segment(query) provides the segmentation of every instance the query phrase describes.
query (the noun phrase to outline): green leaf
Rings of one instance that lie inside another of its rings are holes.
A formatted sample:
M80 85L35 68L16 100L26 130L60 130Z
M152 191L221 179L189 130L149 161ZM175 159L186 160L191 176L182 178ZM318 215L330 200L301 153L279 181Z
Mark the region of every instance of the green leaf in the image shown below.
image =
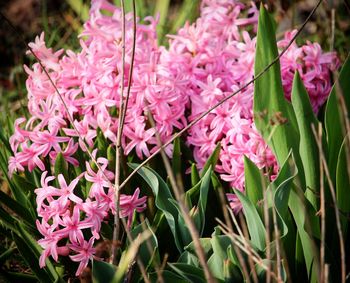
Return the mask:
M200 238L199 240L202 247L207 258L212 254L212 249L211 238ZM185 247L185 250L193 254L196 254L195 246L193 242L190 243L190 244Z
M92 279L94 283L110 283L114 282L114 278L116 271L116 267L113 265L106 262L101 261L93 260L92 269Z
M2 191L0 189L0 203L1 203L13 212L13 213L17 215L29 225L31 225L35 230L36 228L34 224L36 219L37 218L32 216L31 212L24 206L20 204L20 203L13 199Z
M28 274L23 273L15 272L2 271L2 275L10 282L18 282L25 283L30 282L37 283L38 281L38 280L35 276ZM5 282L7 282L6 280Z
M175 176L181 175L182 170L181 169L182 160L181 155L181 150L180 139L178 138L177 137L174 141L173 149L172 168Z
M178 212L178 216L176 224L177 230L180 233L176 236L179 236L183 246L185 246L189 244L192 240L191 235L187 226L182 215L181 210L177 201L173 199L169 199L170 203L176 208Z
M180 263L168 263L168 266L177 274L182 278L189 281L186 282L194 282L199 283L203 282L204 283L206 282L203 270L200 268L192 265Z
M228 258L227 250L228 248L232 244L231 239L227 236L214 236L211 240L211 244L213 249L213 253L209 259L208 262L208 266L214 277L215 277L221 280L225 280L225 271L224 273L225 267L225 262Z
M51 262L47 258L46 263L46 268L42 269L39 266L39 258L41 254L42 250L39 246L36 241L24 228L20 222L17 226L18 234L13 232L13 237L19 252L40 282L46 283L47 282L60 282L60 278Z
M319 123L315 116L310 102L309 97L298 72L296 72L294 78L292 92L292 104L295 112L300 134L300 140L299 149L301 160L302 161L305 175L306 186L312 190L306 190L306 196L317 211L318 207L318 200L315 193L319 191L320 184L319 159L318 149L316 139L313 133L311 125L314 125L315 129L318 129L318 125Z
M296 127L296 120L294 112L291 106L285 99L281 80L280 67L279 61L274 64L259 78L255 81L254 88L254 113L255 117L254 121L257 128L262 135L264 139L269 145L275 154L279 164L283 164L292 148L297 162L301 158L297 156L298 148L299 134ZM269 65L273 62L278 55L275 34L275 25L273 20L268 14L262 3L260 9L257 38L257 43L255 59L255 77ZM302 168L299 167L303 165L298 163L298 167L300 173Z
M62 153L60 153L62 152L58 153L55 161L54 168L54 172L56 177L60 174L62 174L67 181L68 179L68 164L64 157Z
M267 187L267 181L264 175L263 174L255 164L248 157L244 156L244 162L245 184L245 188L246 194L250 201L260 210L259 201L261 201L263 198L264 191Z
M7 210L6 212L0 205L0 223L7 228L12 231L17 232L18 232L16 225L17 221L17 219L16 219L9 214Z
M289 217L288 204L289 200L290 192L292 188L293 184L292 182L297 175L298 171L295 165L293 154L290 152L290 154L287 158L280 170L278 175L274 182L270 184L269 189L273 194L273 205L276 210L279 220L279 229L281 232L281 238L285 237L288 232L288 228L295 224L291 222Z
M265 234L266 236L266 231L263 223L255 206L244 194L237 190L234 190L242 205L245 216L247 223L248 228L251 239L252 244L260 250L264 250L266 245Z
M12 154L13 153L7 137L5 135L4 131L2 127L0 127L0 140L6 148L8 152Z
M15 248L10 248L8 249L0 255L0 266L3 266L7 259L12 256L17 249Z
M193 188L200 180L199 172L198 171L195 163L194 162L191 166L191 184Z
M179 13L178 11L176 19L171 28L170 33L173 34L177 32L179 28L183 26L187 20L188 21L192 22L198 17L199 11L198 7L200 3L200 1L198 0L184 0L181 7Z
M198 258L193 254L187 251L184 251L180 256L178 260L177 259L177 263L182 263L192 265L196 267L199 267L200 265Z
M199 176L203 177L209 169L210 167L214 170L216 165L219 158L221 148L221 144L219 143L218 143L215 148L214 150L206 162L201 172L201 175Z
M204 230L205 222L205 215L207 203L209 188L210 183L211 179L211 174L212 172L210 166L209 168L201 180L200 193L199 199L198 202L198 213L195 214L193 218L200 236L202 236Z
M316 214L316 212L311 204L305 197L302 191L299 190L295 187L290 191L289 202L289 207L292 213L295 222L297 226L297 231L300 238L302 249L297 249L297 253L303 252L306 269L309 276L308 280L311 282L317 282L317 276L319 273L319 268L318 255L319 251L316 245L313 236L320 238L319 223L313 224L318 221ZM300 261L300 254L298 258Z
M334 85L328 99L326 107L325 120L325 125L327 137L328 149L328 160L329 168L332 180L335 180L337 164L337 161L342 142L345 136L345 132L343 132L342 125L344 125L344 121L341 115L343 112L338 104L337 94L337 89L335 85ZM350 93L350 56L348 56L340 72L338 81L342 92L338 94L339 95L343 95L349 113L350 107L350 99L348 93Z
M162 271L162 277L164 281L164 282L179 283L188 283L188 281L182 278L173 272L167 270L163 270L165 271ZM157 282L159 277L157 273L151 273L149 274L150 278L150 281L153 282Z
M134 239L138 236L137 235L148 229L151 233L151 237L145 242L141 244L139 248L138 255L140 259L143 263L145 267L149 266L154 259L158 261L159 261L158 244L157 238L156 237L151 227L150 226L149 221L146 219L145 221L135 227L130 233L132 238Z
M345 214L345 216L341 215L342 230L345 238L346 237L348 228L348 220L346 216L350 211L350 193L349 195L350 181L348 171L348 167L349 165L347 161L347 154L349 154L350 147L349 146L349 136L346 136L341 146L338 159L336 174L336 195L338 208Z
M274 261L273 261L266 259L262 259L262 260L261 264L256 264L255 266L256 272L259 282L265 282L267 279L267 275L266 269L262 267L262 263L263 264L266 266L274 266L278 264ZM279 282L286 282L287 280L287 274L283 265L281 263L281 277L282 281ZM290 279L289 277L288 279Z
M107 158L109 162L108 163L109 166L111 170L115 171L116 155L115 147L112 144L108 146L107 151Z
M171 231L174 237L175 243L177 247L180 252L183 250L183 246L179 237L177 224L178 218L178 210L174 206L171 201L171 200L175 201L172 195L168 186L163 180L154 170L149 168L144 167L140 169L139 168L138 172L141 176L148 184L152 190L155 197L155 206L163 212L165 216ZM129 163L129 166L133 169L137 168L137 164Z
M78 15L83 22L87 21L89 17L89 8L87 4L85 4L83 0L66 0L66 1L74 12Z
M157 32L159 41L157 42L161 43L162 41L162 39L166 32L166 24L168 20L168 11L170 4L170 0L157 0L156 3L155 11L155 15L156 17L159 12L159 21L157 27Z

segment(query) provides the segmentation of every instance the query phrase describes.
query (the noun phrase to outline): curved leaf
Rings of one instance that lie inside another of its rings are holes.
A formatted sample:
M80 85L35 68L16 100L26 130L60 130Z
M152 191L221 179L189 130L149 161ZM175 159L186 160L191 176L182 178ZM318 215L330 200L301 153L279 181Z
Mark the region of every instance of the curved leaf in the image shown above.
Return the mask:
M255 206L244 194L237 190L234 190L242 205L251 239L252 244L260 250L264 250L266 246L266 237L265 239L266 231L264 225Z
M296 72L293 80L292 97L292 103L295 113L299 129L300 135L299 151L304 170L305 176L306 186L312 190L306 189L306 196L316 210L318 207L318 202L315 192L319 191L320 184L319 171L319 154L315 136L314 135L311 126L312 124L317 130L319 123L315 116L306 90L298 72Z
M333 181L336 174L337 160L342 142L345 136L342 129L343 120L341 117L342 110L338 104L337 93L337 89L335 85L334 85L328 99L326 107L325 118L325 125L327 137L328 149L328 161L330 173ZM341 88L342 93L338 93L343 96L345 100L348 111L350 110L350 99L349 95L343 95L350 93L350 56L348 56L340 72L338 80Z

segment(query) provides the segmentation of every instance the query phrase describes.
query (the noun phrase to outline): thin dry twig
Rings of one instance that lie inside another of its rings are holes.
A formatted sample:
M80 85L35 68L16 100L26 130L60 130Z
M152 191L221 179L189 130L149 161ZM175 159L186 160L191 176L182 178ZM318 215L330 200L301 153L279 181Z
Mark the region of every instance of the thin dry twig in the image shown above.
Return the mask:
M141 272L141 274L144 280L144 282L149 283L150 283L150 281L147 275L146 269L138 254L136 254L136 262L138 265ZM128 239L132 246L132 244L138 239L133 239L131 234L127 227L127 226L124 219L121 219L121 221L125 229L126 233ZM146 237L144 241L148 242L149 238L150 237ZM142 233L146 233L146 229L144 229Z
M243 90L253 83L258 79L274 65L278 62L280 58L284 55L295 40L300 34L304 28L316 11L320 5L324 0L319 0L304 22L293 37L288 44L276 58L251 80L236 91L223 99L216 104L208 110L204 112L191 122L187 126L177 133L173 135L174 136L165 143L146 159L136 167L120 185L121 190L125 185L136 173L140 169L159 153L163 150L177 138L181 136L184 133L190 128L196 124L204 117L210 113L215 109Z
M238 247L243 251L257 264L261 267L268 273L270 273L273 278L277 281L278 281L278 276L264 263L262 259L249 243L246 238L236 234L232 231L230 231L228 227L222 222L220 220L220 226L219 227L223 233L231 238L232 243Z
M242 268L243 276L245 280L245 282L249 283L251 282L249 273L247 267L246 263L241 252L241 249L237 247L239 246L233 245L232 246L237 256L239 262ZM215 218L215 219L222 227L226 227L227 233L231 233L229 232L234 230L232 228L222 222L219 218ZM227 208L228 210L232 210L228 207Z
M120 161L122 154L121 142L122 136L122 124L121 124L123 112L123 107L124 107L123 103L124 99L123 94L124 94L125 66L125 33L126 35L125 27L126 23L125 16L125 5L124 0L120 0L121 5L122 23L122 65L121 74L120 97L120 103L118 117L118 121L119 121L117 134L116 149L115 179L114 190L115 188L115 204L116 212L114 218L113 241L114 243L118 240L120 231L120 194L119 190L120 178L120 167L121 163ZM117 252L118 248L117 245L112 245L112 253L111 260L115 265L117 262ZM130 82L127 83L130 85ZM135 15L132 16L135 17Z
M326 276L325 275L326 270L325 267L325 244L326 226L326 222L325 215L326 217L325 202L325 194L324 181L324 177L323 164L321 154L319 158L320 160L320 165L319 163L320 169L320 211L319 211L321 218L321 233L320 254L320 282L328 282L326 281L325 280ZM321 124L319 124L318 131L318 139L322 141L322 128Z

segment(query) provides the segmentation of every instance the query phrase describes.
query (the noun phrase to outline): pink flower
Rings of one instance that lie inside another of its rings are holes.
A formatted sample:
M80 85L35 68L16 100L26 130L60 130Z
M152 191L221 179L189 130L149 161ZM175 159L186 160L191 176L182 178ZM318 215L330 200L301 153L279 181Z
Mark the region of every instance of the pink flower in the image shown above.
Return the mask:
M82 272L87 266L91 258L92 259L93 258L96 251L93 247L94 242L94 238L89 238L91 239L87 242L88 241L76 242L74 243L69 245L70 249L77 253L76 255L71 255L70 257L72 261L79 262L79 266L76 272L76 276L79 276Z
M146 196L139 198L139 194L140 192L139 188L137 188L132 196L125 195L121 195L120 198L120 205L121 209L120 216L123 217L128 217L127 227L130 228L132 222L134 211L141 212L146 208L146 202L147 198Z
M32 133L31 136L31 140L35 143L39 145L43 145L44 150L42 153L43 157L44 156L48 155L51 150L52 149L53 149L57 152L61 152L61 148L59 144L65 142L69 141L71 139L68 137L63 137L57 136L58 132L58 128L55 128L50 131L37 131Z

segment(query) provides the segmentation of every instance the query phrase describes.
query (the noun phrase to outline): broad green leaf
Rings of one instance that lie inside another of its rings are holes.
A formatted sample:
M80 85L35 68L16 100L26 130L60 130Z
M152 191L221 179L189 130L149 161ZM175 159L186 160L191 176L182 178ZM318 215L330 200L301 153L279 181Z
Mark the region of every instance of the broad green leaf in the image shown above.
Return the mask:
M348 166L350 166L347 161L347 154L349 154L350 147L349 146L349 138L350 132L344 139L340 149L337 166L336 175L336 191L337 203L338 207L341 211L347 215L350 211L350 195L349 191L350 185L350 181L348 171ZM344 237L346 237L348 228L348 221L347 217L341 214L342 230Z
M114 278L116 271L116 267L113 265L106 262L101 261L93 260L92 269L92 281L95 283L110 283L114 282Z
M174 141L173 149L172 164L172 168L175 176L181 175L182 170L181 169L182 160L181 155L181 150L180 139L178 138L177 137Z
M196 267L200 267L200 264L198 258L194 254L187 251L184 251L180 256L178 260L177 259L177 263L182 263L192 265Z
M152 262L154 260L159 261L158 246L158 241L151 227L150 226L149 221L146 219L145 221L135 227L130 233L132 238L135 239L137 236L139 234L146 230L150 231L151 233L151 237L140 245L138 253L138 255L140 259L143 263L145 267L149 266Z
M302 249L297 249L297 253L303 252L307 272L309 275L308 282L317 282L317 276L319 273L319 264L318 257L319 251L315 244L314 235L318 238L320 237L319 224L315 225L313 223L315 222L316 212L311 204L305 197L303 193L296 188L294 187L290 192L289 203L289 207L292 213L295 222L297 227L297 231L300 238ZM300 261L300 254L298 257Z
M178 275L182 278L189 281L186 282L194 282L199 283L203 282L204 283L206 282L203 270L201 268L186 264L180 263L168 263L168 266Z
M198 202L198 213L195 214L193 218L200 236L202 236L204 230L205 222L205 215L207 203L209 188L210 183L211 179L211 175L212 171L210 167L209 168L201 180L200 190L200 194Z
M254 121L257 128L271 148L275 154L279 164L283 164L289 153L292 148L297 162L301 158L297 156L298 148L299 134L296 127L296 120L294 112L291 106L285 99L281 80L280 67L279 61L274 64L259 78L255 81L254 88L254 113L255 117ZM263 4L261 5L259 18L257 38L257 44L255 58L255 77L270 64L274 61L278 54L275 35L275 25L273 20L268 14ZM303 171L299 167L303 165L298 163L299 172Z
M214 170L220 155L221 145L222 144L218 143L215 148L214 150L206 162L202 170L201 171L201 177L203 177L207 171L208 171L210 167Z
M180 237L180 241L181 241L183 246L185 246L189 244L192 240L191 235L188 228L182 215L181 210L177 201L173 199L169 199L170 202L173 206L178 212L178 216L176 224L177 230L179 234L177 234L177 237L181 236Z
M108 163L108 164L110 168L110 169L114 171L115 170L116 156L116 152L115 148L112 144L108 146L107 151L107 158L109 162Z
M311 202L315 209L318 209L318 199L315 193L319 191L320 182L319 161L317 142L312 130L312 124L317 130L319 123L315 116L310 102L309 97L298 72L298 70L295 74L294 78L291 98L299 129L300 135L300 140L299 149L300 155L303 165L305 175L305 179L307 188L312 188L306 190L306 196L310 202Z
M344 121L341 115L342 111L340 105L338 105L337 93L336 85L334 85L328 99L326 107L325 120L325 125L327 137L328 149L328 163L332 181L335 180L337 163L340 148L343 140L345 136L345 132L343 132L342 125L344 125ZM342 93L339 93L338 95L343 95L345 101L347 106L348 112L350 111L350 98L348 94L350 93L350 56L348 56L340 72L338 80Z
M199 181L200 179L199 173L198 171L195 163L194 162L191 166L191 184L193 188Z
M179 283L187 283L189 282L178 275L171 271L165 270L163 272L162 270L162 275L161 275L164 281L164 282ZM154 272L149 274L151 282L157 282L159 277L159 275L158 274Z
M260 250L264 250L266 246L266 239L265 241L266 231L264 225L255 206L244 194L237 190L234 190L242 205L251 239L252 244Z
M213 253L209 259L208 262L208 266L212 273L214 277L215 277L221 280L225 280L225 262L227 262L228 256L227 250L232 244L231 239L227 236L214 236L211 240L211 244L213 249Z
M246 194L249 199L257 208L259 207L259 203L263 198L264 191L266 190L267 186L267 181L265 177L261 171L259 169L248 157L244 156L244 162L245 184L245 188Z
M154 170L149 168L144 167L140 169L139 168L138 172L141 176L148 184L152 190L155 197L155 203L158 209L160 209L164 214L166 218L171 231L174 237L176 245L179 251L183 251L183 246L178 235L177 220L178 222L178 212L176 208L171 202L170 199L175 201L172 195L168 186L163 180ZM129 163L129 166L133 169L137 168L137 164Z
M205 253L208 259L211 254L212 254L212 249L211 238L200 238L199 240L201 245ZM196 254L195 246L193 242L190 243L190 244L185 247L185 250L193 254Z
M281 233L281 237L284 237L288 232L288 226L295 224L288 223L288 203L291 189L293 185L292 182L295 177L296 177L298 172L296 167L292 153L290 151L290 155L287 158L280 170L278 175L276 179L270 184L269 188L273 194L273 204L281 223L281 227L279 227Z

